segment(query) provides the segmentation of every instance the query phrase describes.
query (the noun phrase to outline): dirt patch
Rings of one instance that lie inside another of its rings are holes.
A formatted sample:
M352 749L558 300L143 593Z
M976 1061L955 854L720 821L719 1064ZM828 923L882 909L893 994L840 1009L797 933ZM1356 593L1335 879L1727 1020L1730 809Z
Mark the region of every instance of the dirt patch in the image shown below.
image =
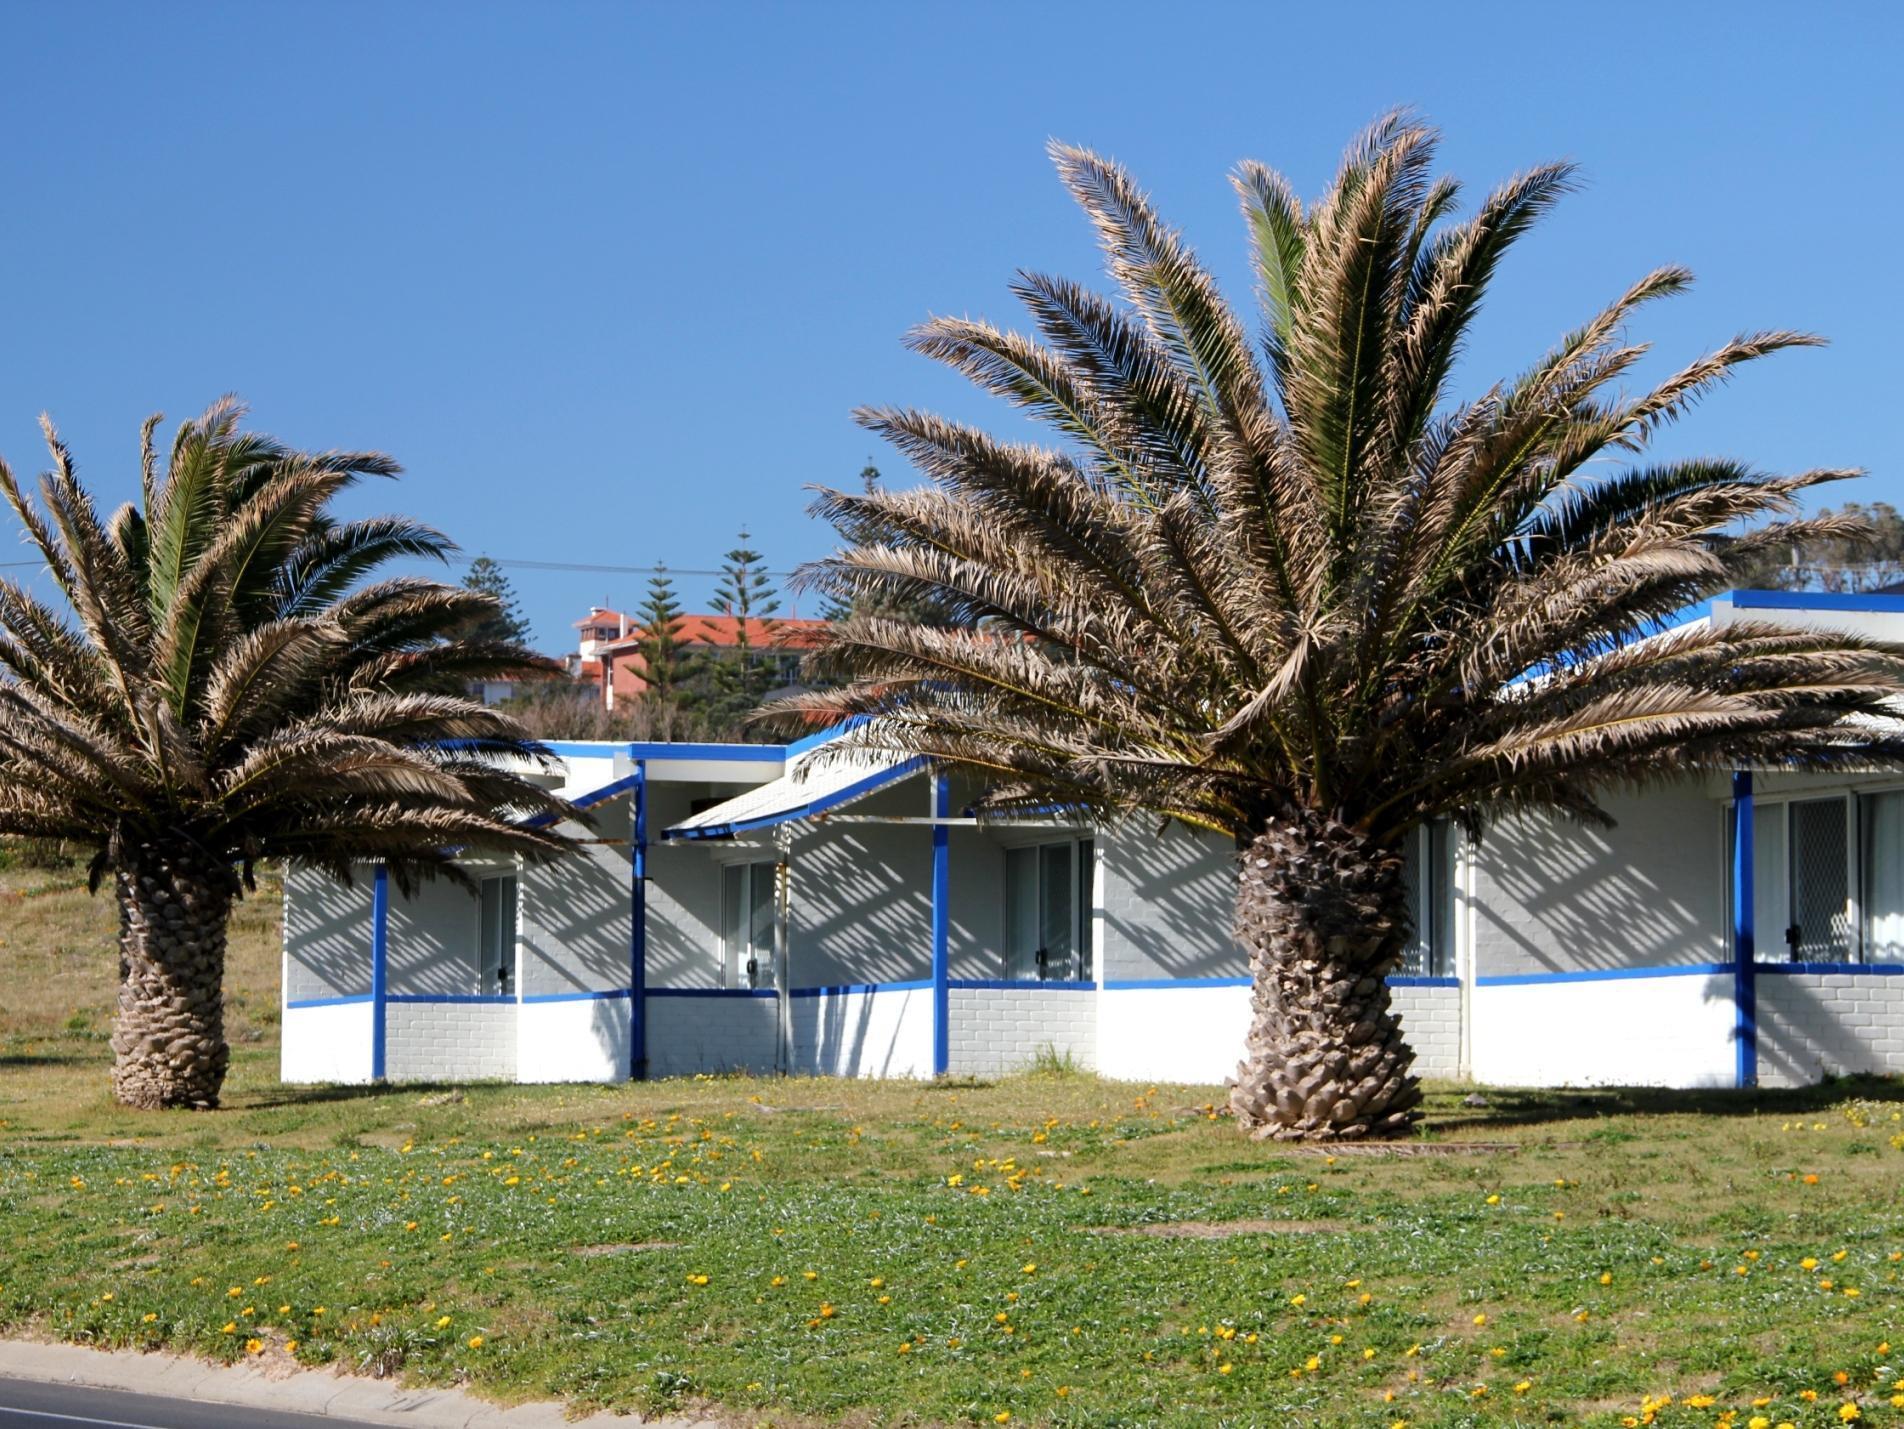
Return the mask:
M1313 1235L1338 1233L1347 1229L1346 1223L1336 1220L1293 1220L1245 1219L1225 1222L1190 1221L1147 1223L1133 1226L1092 1228L1090 1234L1110 1236L1137 1235L1159 1238L1218 1239L1247 1235Z
M627 1243L607 1243L575 1247L571 1253L583 1257L598 1257L681 1248L682 1242L655 1240L650 1241Z

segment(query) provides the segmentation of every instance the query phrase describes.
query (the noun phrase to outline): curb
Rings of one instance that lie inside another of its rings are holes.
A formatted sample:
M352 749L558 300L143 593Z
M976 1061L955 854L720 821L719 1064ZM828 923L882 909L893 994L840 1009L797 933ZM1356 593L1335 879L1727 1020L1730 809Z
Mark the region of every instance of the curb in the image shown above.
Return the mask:
M224 1365L162 1352L110 1351L74 1345L0 1339L0 1378L76 1384L204 1402L419 1429L589 1429L646 1425L659 1429L723 1429L723 1421L705 1418L646 1419L603 1412L580 1420L567 1418L564 1404L544 1401L503 1408L457 1389L407 1388L398 1383L316 1369L300 1369L270 1373L249 1364Z

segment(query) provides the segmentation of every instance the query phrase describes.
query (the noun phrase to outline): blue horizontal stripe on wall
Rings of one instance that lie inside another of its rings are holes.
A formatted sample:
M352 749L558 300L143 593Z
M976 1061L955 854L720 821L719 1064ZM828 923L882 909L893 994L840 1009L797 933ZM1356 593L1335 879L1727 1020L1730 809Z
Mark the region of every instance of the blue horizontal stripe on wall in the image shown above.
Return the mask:
M1556 983L1629 980L1683 976L1733 975L1735 969L1733 964L1704 963L1694 964L1575 970L1524 974L1481 976L1476 979L1476 985L1486 987L1538 985Z
M772 998L778 996L773 988L751 988L673 987L648 987L645 994L647 998L668 997L737 997Z
M1064 991L1077 990L1096 990L1096 984L1090 981L1025 979L1021 980L986 979L951 979L948 984L952 989L967 990L1020 990L1032 988Z
M285 1004L287 1010L368 1003L373 999L370 993L288 1000Z
M628 999L631 994L628 988L599 990L581 990L551 993L525 995L519 1000L525 1004L602 1000Z
M503 994L488 995L478 994L471 995L449 994L387 994L385 1000L390 1003L431 1004L451 1005L470 1004L486 1005L514 1004L517 1000L513 995Z
M1804 974L1897 975L1904 974L1904 963L1777 963L1761 962L1754 965L1759 974Z
M1403 975L1390 976L1386 981L1390 988L1457 988L1461 985L1457 977Z
M808 997L922 990L932 988L931 980L916 981L804 987L790 989L789 995L793 997Z
M1109 991L1241 987L1249 987L1252 981L1246 977L1230 978L1173 978L1114 980L1107 979L1102 986Z

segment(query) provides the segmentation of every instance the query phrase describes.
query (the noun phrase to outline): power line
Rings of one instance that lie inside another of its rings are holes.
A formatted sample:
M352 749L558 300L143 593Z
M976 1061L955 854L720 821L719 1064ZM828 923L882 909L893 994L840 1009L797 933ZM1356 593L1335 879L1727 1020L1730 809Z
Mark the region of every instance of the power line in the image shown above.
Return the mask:
M721 569L702 569L663 565L622 565L545 561L499 557L488 557L499 565L524 569L585 573L630 574L659 574L689 576L718 576L727 573ZM761 574L769 577L782 578L790 577L795 572L787 571L762 570Z

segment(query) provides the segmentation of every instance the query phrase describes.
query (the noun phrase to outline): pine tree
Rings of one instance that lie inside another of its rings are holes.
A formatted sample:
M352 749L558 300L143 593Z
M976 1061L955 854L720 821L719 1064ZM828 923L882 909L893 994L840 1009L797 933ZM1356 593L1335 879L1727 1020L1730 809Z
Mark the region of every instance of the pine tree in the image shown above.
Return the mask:
M671 738L682 713L696 701L691 687L698 663L681 645L682 614L665 563L657 563L638 613L639 634L636 648L642 662L642 674L647 686L641 697L663 739Z
M477 621L464 637L474 643L488 643L528 647L531 639L531 630L512 585L499 563L485 554L471 561L463 582L464 587L490 596L498 603L496 612Z
M778 657L772 648L780 624L771 618L780 604L762 564L763 556L749 545L749 532L743 527L739 534L739 544L724 555L721 578L714 594L715 614L735 620L736 632L732 654L711 661L707 682L710 688L710 715L718 725L733 726L760 704L768 693L783 683L779 675Z

